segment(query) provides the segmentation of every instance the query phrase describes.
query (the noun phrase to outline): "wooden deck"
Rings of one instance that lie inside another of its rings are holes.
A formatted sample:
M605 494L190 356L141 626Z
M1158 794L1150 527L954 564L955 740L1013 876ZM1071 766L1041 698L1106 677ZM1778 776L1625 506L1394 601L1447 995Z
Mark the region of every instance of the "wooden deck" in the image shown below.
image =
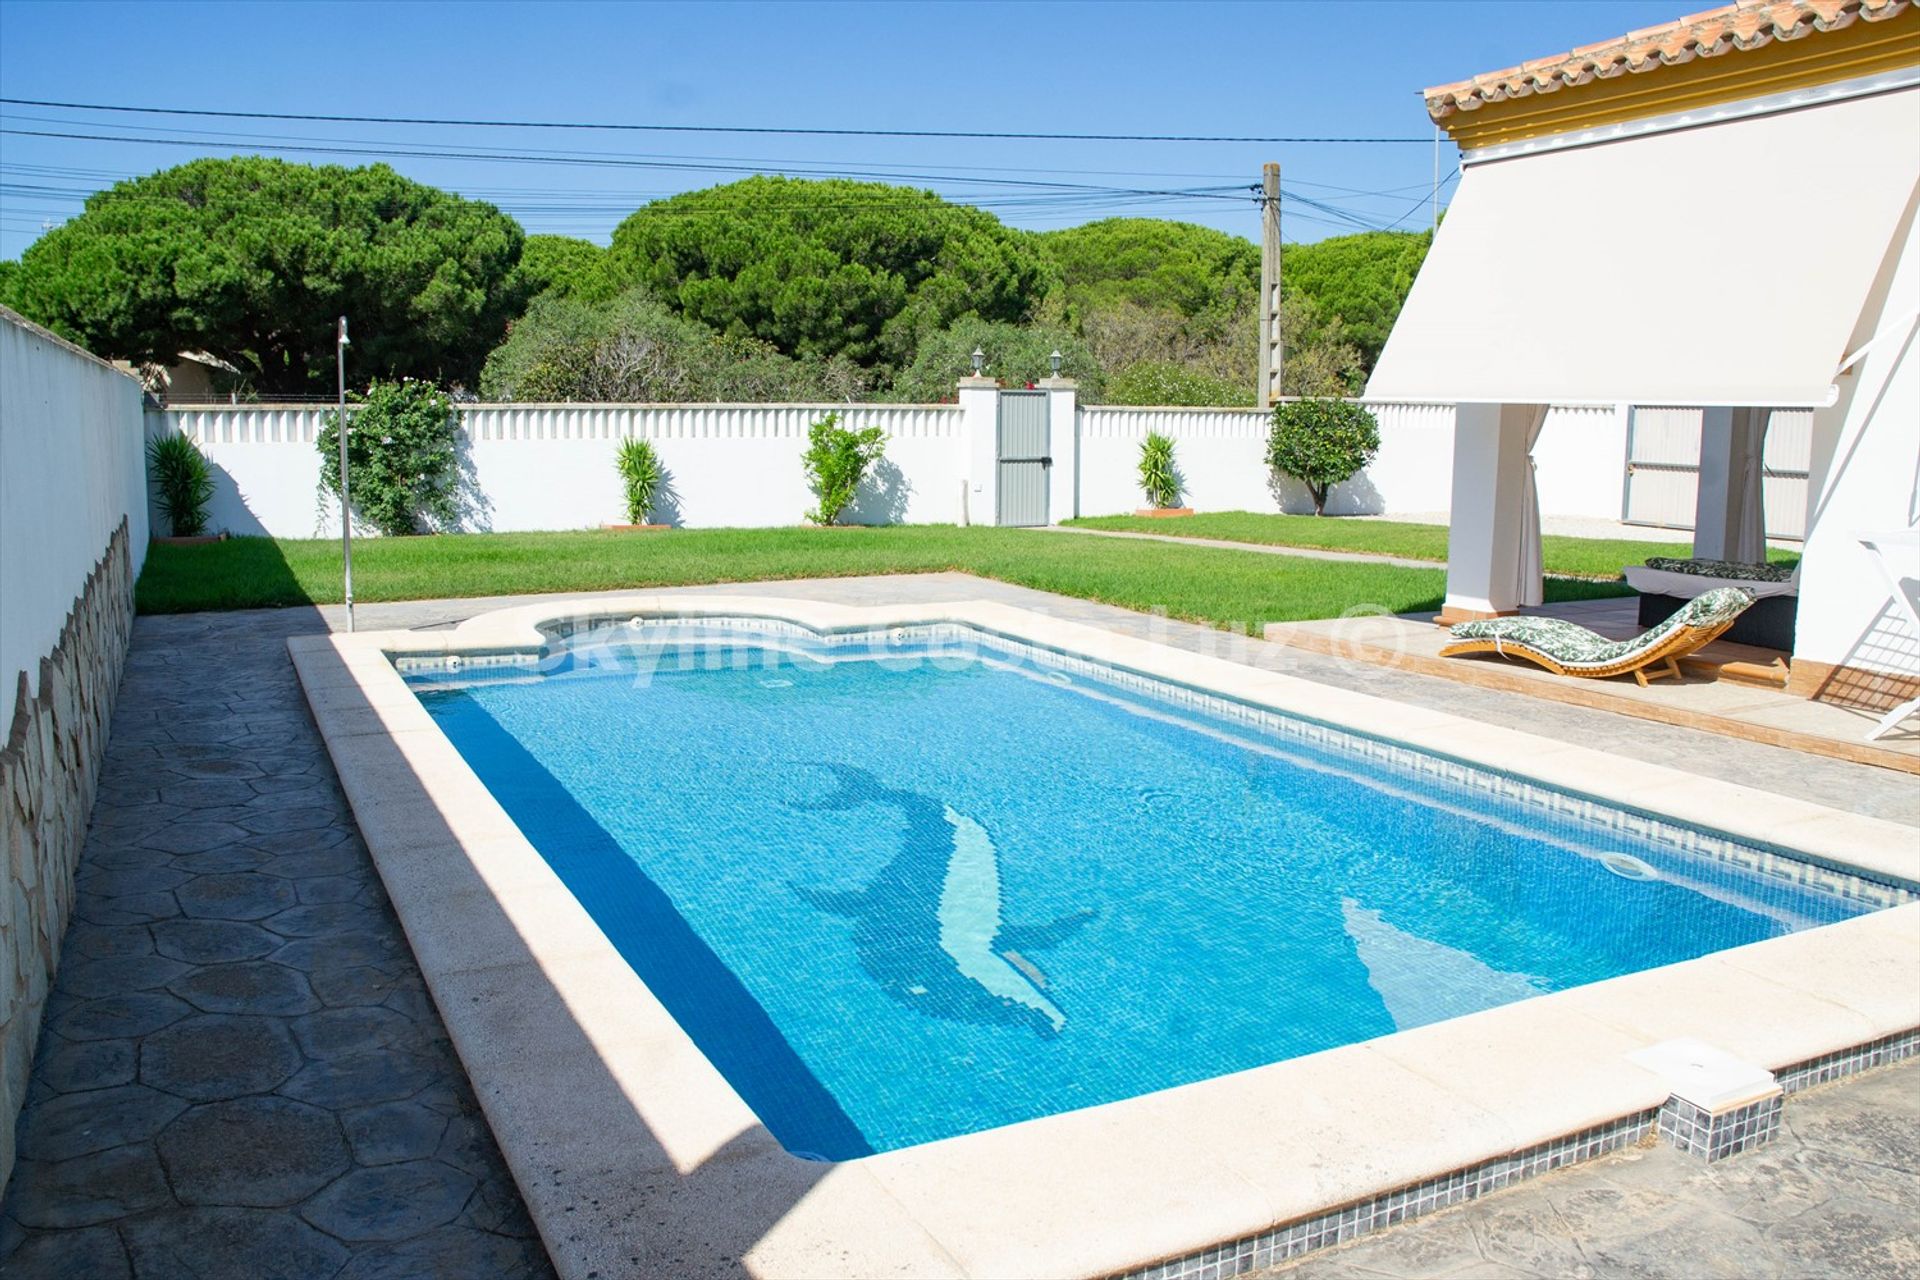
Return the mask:
M1806 699L1787 693L1791 657L1779 651L1716 640L1682 662L1683 678L1640 687L1628 676L1599 680L1556 676L1529 663L1486 654L1443 659L1438 654L1448 635L1431 613L1270 624L1264 633L1269 641L1398 669L1711 732L1830 757L1920 774L1920 716L1876 743L1865 741L1880 712L1874 709ZM1523 611L1572 621L1611 638L1626 638L1640 633L1634 597L1562 603Z

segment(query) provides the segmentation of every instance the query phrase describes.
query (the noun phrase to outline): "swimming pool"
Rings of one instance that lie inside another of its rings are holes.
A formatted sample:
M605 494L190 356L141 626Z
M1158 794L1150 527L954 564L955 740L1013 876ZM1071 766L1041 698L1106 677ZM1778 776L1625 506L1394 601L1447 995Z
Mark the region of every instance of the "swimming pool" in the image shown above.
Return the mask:
M788 1151L835 1161L1132 1097L1839 920L1888 901L1848 875L1499 774L954 626L821 638L788 625L706 622L600 626L574 633L537 663L407 672L419 699L477 775L656 996Z

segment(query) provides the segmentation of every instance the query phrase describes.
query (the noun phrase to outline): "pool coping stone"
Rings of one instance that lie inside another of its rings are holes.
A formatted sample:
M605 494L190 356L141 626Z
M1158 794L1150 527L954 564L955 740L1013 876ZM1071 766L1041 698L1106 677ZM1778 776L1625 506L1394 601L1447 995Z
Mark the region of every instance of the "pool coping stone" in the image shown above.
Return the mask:
M1102 1276L1190 1254L1662 1106L1670 1087L1628 1055L1688 1036L1773 1071L1920 1027L1920 902L1280 1063L1113 1103L835 1164L801 1160L782 1149L615 950L412 695L393 659L543 651L557 623L631 618L766 618L824 633L954 623L1395 742L1897 881L1920 882L1920 844L1907 827L1161 645L991 601L860 607L747 594L680 596L640 593L499 609L438 632L381 631L294 637L288 647L363 834L490 1124L561 1276L693 1275Z

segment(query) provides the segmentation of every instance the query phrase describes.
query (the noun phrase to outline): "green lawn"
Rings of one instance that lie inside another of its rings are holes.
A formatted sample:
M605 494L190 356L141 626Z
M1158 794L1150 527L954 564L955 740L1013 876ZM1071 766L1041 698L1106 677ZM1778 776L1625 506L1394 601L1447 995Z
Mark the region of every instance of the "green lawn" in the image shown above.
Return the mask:
M1032 530L897 525L884 528L793 528L459 535L355 541L355 598L361 602L690 585L708 583L957 570L1084 599L1224 626L1336 616L1362 608L1402 611L1437 608L1445 591L1443 571L1329 561L1156 542L1084 538ZM205 545L153 545L137 588L137 607L148 613L332 603L341 600L340 550L335 541L237 538ZM1549 581L1549 600L1623 594L1621 584Z
M1165 518L1126 516L1084 518L1065 522L1078 527L1328 550L1368 552L1444 563L1449 530L1443 526L1399 522L1240 512L1224 512ZM1624 565L1641 563L1650 556L1691 556L1691 543L1581 538L1550 535L1543 538L1543 565L1549 574L1615 579ZM1798 553L1776 549L1769 554L1775 562L1795 563Z

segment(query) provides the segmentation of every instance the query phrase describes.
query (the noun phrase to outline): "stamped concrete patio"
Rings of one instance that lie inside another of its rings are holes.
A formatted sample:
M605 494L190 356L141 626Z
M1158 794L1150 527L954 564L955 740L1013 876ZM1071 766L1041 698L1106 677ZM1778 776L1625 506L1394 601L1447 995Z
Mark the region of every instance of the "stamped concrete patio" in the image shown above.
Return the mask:
M19 1276L290 1277L541 1276L551 1271L479 1112L338 789L286 656L285 638L343 623L338 609L149 617L138 622L65 948L18 1136L20 1156L0 1221L0 1267ZM1327 1275L1556 1275L1570 1232L1584 1243L1579 1265L1594 1275L1715 1275L1721 1236L1672 1234L1656 1266L1629 1245L1647 1235L1650 1204L1668 1221L1789 1206L1806 1248L1777 1254L1828 1267L1773 1274L1916 1274L1920 1262L1885 1230L1886 1210L1913 1218L1913 1199L1884 1201L1887 1184L1920 1177L1919 1068L1907 1066L1788 1103L1789 1140L1706 1174L1665 1149L1576 1169L1550 1180L1552 1188L1594 1188L1578 1232L1560 1215L1519 1211L1550 1191L1545 1180L1307 1263ZM1920 787L1888 771L1433 679L958 575L765 584L755 590L848 602L993 598L1260 666L1816 800L1846 793L1859 811L1920 827ZM528 598L362 606L363 627L435 627ZM1464 1256L1445 1242L1484 1214L1535 1268L1486 1251ZM1398 1239L1437 1268L1364 1260L1360 1250ZM1777 1176L1759 1173L1773 1159L1794 1166Z
M1700 1280L1860 1280L1920 1276L1920 1062L1908 1062L1796 1096L1787 1103L1782 1131L1768 1146L1710 1166L1667 1145L1647 1145L1545 1177L1262 1274L1261 1280L1607 1280L1618 1277Z
M552 1274L359 838L288 661L285 637L325 625L313 610L138 620L75 895L76 899L17 1137L19 1154L0 1226L0 1268L10 1276L105 1280L126 1276L247 1280L442 1276L537 1277Z

